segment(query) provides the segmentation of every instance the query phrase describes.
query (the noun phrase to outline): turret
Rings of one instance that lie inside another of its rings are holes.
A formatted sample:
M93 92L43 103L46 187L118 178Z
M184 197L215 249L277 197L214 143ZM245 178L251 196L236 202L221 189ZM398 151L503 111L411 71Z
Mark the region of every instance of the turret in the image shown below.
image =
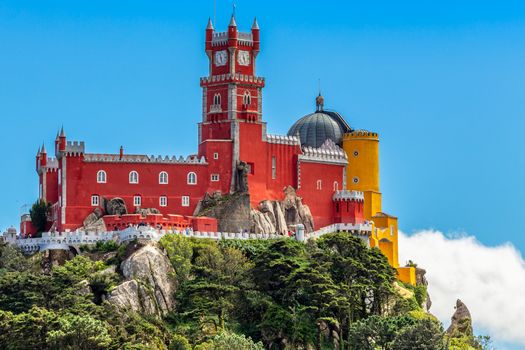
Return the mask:
M212 50L212 44L214 29L213 23L212 22L210 17L206 28L206 51L208 51Z
M64 152L66 149L66 137L63 126L61 129L61 131L59 136L59 140L58 147L59 152Z
M251 29L252 33L253 41L253 45L254 55L256 56L260 50L260 31L258 23L256 18L255 18Z
M40 163L41 167L43 167L47 166L47 154L44 143L43 142L41 150Z
M41 148L39 146L36 156L36 171L38 172L40 165L41 152Z
M334 208L334 223L343 223L360 224L364 222L364 192L343 190L341 191L336 191L333 196Z
M235 19L235 15L232 15L228 28L228 32L229 46L233 47L237 46L237 40L238 36L236 20Z

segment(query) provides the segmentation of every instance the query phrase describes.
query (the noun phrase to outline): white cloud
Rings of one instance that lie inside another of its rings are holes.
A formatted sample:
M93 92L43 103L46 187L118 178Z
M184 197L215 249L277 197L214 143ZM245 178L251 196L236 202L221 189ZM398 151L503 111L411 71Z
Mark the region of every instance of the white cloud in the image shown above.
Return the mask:
M450 239L440 232L428 230L409 235L400 233L399 242L399 260L402 265L410 259L426 270L429 283L429 291L432 302L431 312L435 315L448 327L456 299L461 299L468 307L472 315L475 327L485 329L494 340L514 343L525 345L525 263L519 251L510 243L494 247L485 246L471 236L456 236Z

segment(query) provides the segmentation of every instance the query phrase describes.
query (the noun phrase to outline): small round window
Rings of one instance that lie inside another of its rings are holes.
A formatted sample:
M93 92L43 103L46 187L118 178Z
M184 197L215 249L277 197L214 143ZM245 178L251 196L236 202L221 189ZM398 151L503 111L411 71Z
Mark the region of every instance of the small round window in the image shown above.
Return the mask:
M359 151L355 150L353 153L354 158L355 157L358 157L359 155Z
M359 183L359 178L358 177L354 177L353 179L353 183L355 184Z

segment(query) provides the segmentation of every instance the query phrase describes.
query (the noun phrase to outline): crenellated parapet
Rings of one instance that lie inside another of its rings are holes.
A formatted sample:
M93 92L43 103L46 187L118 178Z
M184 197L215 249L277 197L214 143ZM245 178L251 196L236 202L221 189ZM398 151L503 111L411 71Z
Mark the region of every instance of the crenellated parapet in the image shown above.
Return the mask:
M347 164L348 162L347 154L338 146L330 139L327 139L323 145L319 148L315 148L307 146L302 148L303 154L299 156L300 160L320 162L326 162L342 164Z
M203 87L215 84L232 83L249 83L261 88L265 86L265 78L262 77L258 77L251 75L236 73L234 74L228 73L226 74L214 75L207 77L202 77L200 80L200 86Z
M185 159L182 155L178 157L174 156L163 156L159 155L157 156L153 155L149 156L145 155L130 155L108 154L84 154L84 161L87 162L119 163L147 163L170 164L183 164L204 165L208 164L204 156L200 157L193 155L187 156Z
M212 36L211 45L213 47L218 47L228 45L229 36L227 32L213 32ZM237 44L241 46L248 46L250 47L254 45L254 38L253 33L237 32Z
M277 144L294 145L300 146L300 140L298 137L294 136L279 135L275 135L267 134L266 137L266 141L269 143Z
M360 191L348 190L339 190L334 193L333 198L334 201L356 201L363 202L364 200L364 192Z
M379 136L378 133L372 132L365 130L354 130L354 131L347 133L345 133L343 137L343 141L345 140L360 139L364 139L379 140Z
M64 154L67 156L77 156L81 155L85 153L85 143L82 141L67 141L65 148Z

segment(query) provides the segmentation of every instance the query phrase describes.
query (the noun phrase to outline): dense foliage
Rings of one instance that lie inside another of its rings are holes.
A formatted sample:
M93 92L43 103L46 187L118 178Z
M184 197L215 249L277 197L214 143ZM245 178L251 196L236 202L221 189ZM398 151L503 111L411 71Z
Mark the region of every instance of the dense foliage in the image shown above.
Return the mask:
M38 235L45 231L47 223L47 219L51 209L51 205L44 200L39 198L32 206L30 210L30 216L32 225L34 226L36 230Z
M108 265L122 261L125 248L106 244L84 250L84 254L53 268L51 274L42 274L37 257L26 258L9 246L0 247L0 349L139 349L202 350L323 349L445 349L447 341L440 323L420 310L420 292L410 299L400 297L394 288L395 273L379 250L367 248L361 240L346 234L334 234L306 244L288 239L269 241L220 241L195 240L173 235L165 236L160 243L167 253L176 273L176 309L163 319L147 318L134 313L120 314L105 300L105 295L122 280Z

